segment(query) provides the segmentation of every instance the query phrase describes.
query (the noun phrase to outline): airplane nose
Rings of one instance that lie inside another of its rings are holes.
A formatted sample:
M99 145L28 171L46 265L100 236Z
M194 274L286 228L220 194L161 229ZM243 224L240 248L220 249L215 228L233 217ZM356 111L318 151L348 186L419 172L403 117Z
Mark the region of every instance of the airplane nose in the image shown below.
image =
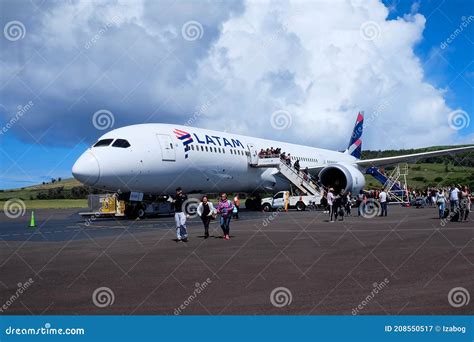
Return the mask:
M91 186L95 184L99 180L100 172L99 164L97 159L91 151L87 151L82 154L73 166L72 171L73 176L79 181L84 184Z

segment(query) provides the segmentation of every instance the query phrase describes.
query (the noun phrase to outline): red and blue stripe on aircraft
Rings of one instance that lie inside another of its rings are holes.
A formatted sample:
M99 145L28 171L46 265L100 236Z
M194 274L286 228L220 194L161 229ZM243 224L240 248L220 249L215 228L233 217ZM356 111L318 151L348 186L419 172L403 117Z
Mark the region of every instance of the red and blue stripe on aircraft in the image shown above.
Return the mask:
M174 129L174 131L173 131L178 139L182 141L184 148L185 154L185 158L188 158L188 152L190 148L187 146L193 142L193 140L190 133L178 129Z

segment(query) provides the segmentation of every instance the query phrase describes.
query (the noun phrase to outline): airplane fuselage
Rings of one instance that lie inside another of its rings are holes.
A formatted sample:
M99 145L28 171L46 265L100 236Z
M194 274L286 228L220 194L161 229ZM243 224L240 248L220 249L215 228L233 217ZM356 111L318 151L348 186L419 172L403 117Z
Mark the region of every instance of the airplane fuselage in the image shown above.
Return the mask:
M279 176L277 168L255 168L249 164L261 149L277 148L293 157L292 163L299 158L301 169L307 167L311 169L322 168L328 165L338 163L353 165L357 159L349 154L306 146L180 125L164 124L139 124L116 129L105 134L79 158L73 168L73 175L80 181L95 188L111 191L133 191L157 194L171 194L178 185L187 191L208 192L226 191L230 192L277 191L289 189L289 182L283 177Z

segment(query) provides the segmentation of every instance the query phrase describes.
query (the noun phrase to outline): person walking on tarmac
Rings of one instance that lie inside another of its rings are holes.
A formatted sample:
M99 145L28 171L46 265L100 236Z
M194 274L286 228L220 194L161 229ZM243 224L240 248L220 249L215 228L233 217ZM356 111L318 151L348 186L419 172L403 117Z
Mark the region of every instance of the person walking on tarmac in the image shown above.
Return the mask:
M459 220L461 223L464 219L464 221L468 221L468 218L470 210L470 206L471 202L470 193L467 187L468 186L463 186L459 194L460 199L459 203L460 211L460 215Z
M360 190L357 200L357 204L356 205L358 208L358 216L363 216L366 202L367 202L367 197L364 192L363 190Z
M381 190L378 196L380 203L381 207L381 211L380 216L387 216L387 206L388 196L384 189L381 189Z
M444 193L443 189L440 189L436 196L436 203L438 207L439 219L444 219L446 215L445 214L446 208L446 204L447 200Z
M209 202L207 196L203 196L201 202L198 206L197 210L197 214L199 215L203 223L205 232L204 237L206 240L209 236L209 225L211 220L215 214L215 209L212 203L213 202Z
M232 201L228 200L227 195L226 193L222 193L221 198L217 206L217 211L220 215L220 224L223 231L223 239L228 240L230 239L230 223L232 215L233 206Z
M335 216L335 221L339 220L338 219L338 216L340 216L340 221L344 221L344 209L345 201L346 197L343 190L341 190L339 194L335 197L333 204L333 208Z
M238 220L239 219L240 201L238 194L237 193L234 197L233 202L234 207L232 213L232 217Z
M183 210L184 210L183 206L185 201L187 200L187 197L179 186L176 190L176 194L173 202L175 210L175 216L176 230L177 242L181 241L186 242L188 241L188 235L186 225L186 216Z
M335 198L334 193L334 189L332 188L330 188L327 194L327 202L329 211L330 221L328 222L334 222L334 202Z

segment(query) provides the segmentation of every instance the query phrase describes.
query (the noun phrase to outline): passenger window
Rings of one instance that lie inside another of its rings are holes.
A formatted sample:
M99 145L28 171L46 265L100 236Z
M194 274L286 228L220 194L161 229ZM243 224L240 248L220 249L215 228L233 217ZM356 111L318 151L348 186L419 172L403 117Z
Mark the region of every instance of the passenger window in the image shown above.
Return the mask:
M126 148L130 147L131 146L129 142L127 140L123 139L116 139L112 145L113 147Z
M94 143L93 147L98 147L109 146L110 144L113 140L114 139L102 139L104 140L99 140L95 145Z
M283 198L283 193L279 193L275 195L274 198L274 199L278 199Z

